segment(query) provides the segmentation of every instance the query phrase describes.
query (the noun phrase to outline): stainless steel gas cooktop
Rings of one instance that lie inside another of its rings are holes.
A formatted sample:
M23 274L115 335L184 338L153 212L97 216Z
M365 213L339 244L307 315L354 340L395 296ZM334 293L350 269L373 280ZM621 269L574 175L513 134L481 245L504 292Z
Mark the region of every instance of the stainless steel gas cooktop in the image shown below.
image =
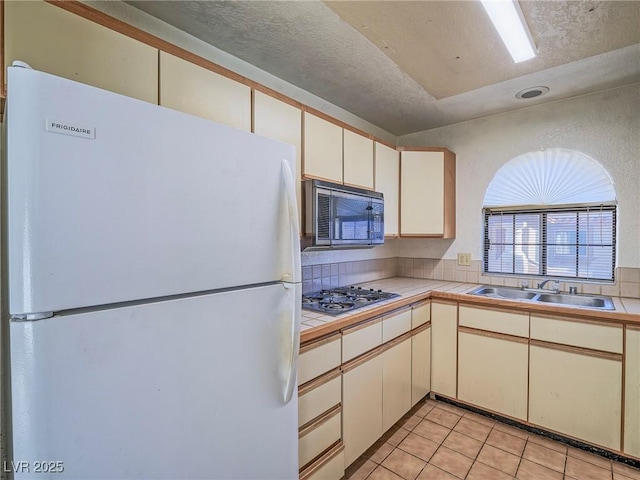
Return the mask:
M351 287L343 287L306 294L302 298L302 308L332 315L336 315L379 302L401 296L398 294L381 291L383 290L367 289L360 287L349 286Z

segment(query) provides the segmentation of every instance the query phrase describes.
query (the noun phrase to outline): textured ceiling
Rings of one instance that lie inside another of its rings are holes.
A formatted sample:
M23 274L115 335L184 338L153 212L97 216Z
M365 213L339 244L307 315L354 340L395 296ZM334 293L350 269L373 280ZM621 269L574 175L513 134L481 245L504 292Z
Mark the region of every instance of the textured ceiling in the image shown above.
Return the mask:
M322 2L317 0L301 1L145 1L128 3L198 38L337 105L396 135L401 135L550 101L640 81L640 1L522 1L521 6L539 50L538 58L519 64L513 63L479 3L474 1L366 1ZM538 99L517 100L513 97L518 90L537 85L549 86L550 93Z

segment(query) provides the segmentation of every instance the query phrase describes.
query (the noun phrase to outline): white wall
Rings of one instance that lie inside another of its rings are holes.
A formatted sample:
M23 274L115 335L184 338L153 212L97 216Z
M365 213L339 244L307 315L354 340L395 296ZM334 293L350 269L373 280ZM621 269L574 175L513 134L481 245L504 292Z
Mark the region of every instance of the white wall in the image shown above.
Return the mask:
M499 168L518 155L543 148L558 147L580 151L599 162L609 173L613 179L618 200L618 267L640 267L640 83L606 91L487 117L454 125L411 134L399 138L398 144L405 146L445 146L457 154L457 238L453 242L413 239L398 240L398 255L406 257L443 258L454 259L458 252L471 252L474 259L480 259L482 247L482 221L481 210L485 190Z

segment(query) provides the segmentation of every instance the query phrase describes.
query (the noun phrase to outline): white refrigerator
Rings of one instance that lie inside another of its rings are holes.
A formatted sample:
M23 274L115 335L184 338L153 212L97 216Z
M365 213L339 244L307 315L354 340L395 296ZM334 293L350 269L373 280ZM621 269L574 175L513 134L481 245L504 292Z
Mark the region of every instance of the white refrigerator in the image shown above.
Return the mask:
M295 479L298 475L296 362L298 354L301 292L300 253L294 181L295 151L291 146L185 114L30 69L9 67L5 131L6 250L9 299L11 430L12 460L3 466L19 479Z

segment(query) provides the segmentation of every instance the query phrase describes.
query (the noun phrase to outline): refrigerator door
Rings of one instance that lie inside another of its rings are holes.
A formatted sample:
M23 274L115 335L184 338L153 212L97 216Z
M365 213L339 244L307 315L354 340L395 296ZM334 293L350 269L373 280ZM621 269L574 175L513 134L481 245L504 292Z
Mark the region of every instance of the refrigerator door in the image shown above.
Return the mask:
M72 315L63 315L36 322L11 322L13 458L33 464L43 460L63 462L63 472L51 476L60 479L293 479L298 477L298 455L297 394L287 404L283 399L291 366L295 367L299 337L291 345L292 320L299 322L300 287L280 284ZM16 474L16 479L44 478L32 470Z
M299 282L299 250L296 203L291 201L289 172L295 173L294 147L158 106L29 69L13 67L8 69L7 129L8 193L8 236L10 312L18 316L164 296L280 281Z

